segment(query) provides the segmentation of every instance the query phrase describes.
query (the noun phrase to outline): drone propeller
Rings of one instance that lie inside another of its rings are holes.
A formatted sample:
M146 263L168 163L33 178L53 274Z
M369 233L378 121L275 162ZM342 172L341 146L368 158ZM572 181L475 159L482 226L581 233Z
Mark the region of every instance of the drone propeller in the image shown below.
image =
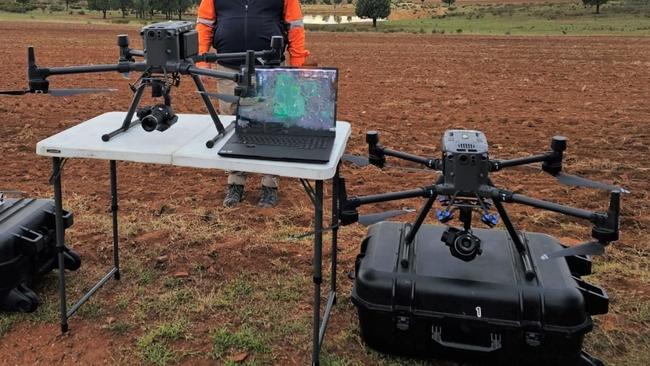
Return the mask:
M29 91L31 90L12 90L10 91L0 91L0 95L24 95L31 92Z
M221 93L215 93L203 91L198 91L198 93L213 97L228 103L238 103L240 97L234 95Z
M360 167L364 167L369 165L369 159L366 157L356 155L348 154L343 154L341 159L352 163Z
M602 255L605 251L605 245L597 241L591 241L593 242L588 242L571 247L565 248L551 253L543 254L541 257L542 260L548 260L548 259L564 257L586 255Z
M621 187L595 181L575 175L568 174L561 172L553 176L562 184L569 186L584 187L604 190L609 191L620 191L623 193L629 193L629 191Z
M106 89L84 88L79 88L75 89L50 89L46 92L37 91L33 90L20 90L4 91L0 91L0 95L13 95L38 94L49 94L56 97L63 97L77 95L81 94L96 93L113 92L118 90L116 89Z
M398 216L412 212L416 211L412 209L402 209L400 210L392 210L383 212L361 215L359 215L358 219L358 223L364 226L369 226L376 223L387 220L386 219Z
M97 93L114 92L118 89L108 88L103 89L91 88L73 88L71 89L50 89L48 92L50 95L58 97L63 97L84 94Z

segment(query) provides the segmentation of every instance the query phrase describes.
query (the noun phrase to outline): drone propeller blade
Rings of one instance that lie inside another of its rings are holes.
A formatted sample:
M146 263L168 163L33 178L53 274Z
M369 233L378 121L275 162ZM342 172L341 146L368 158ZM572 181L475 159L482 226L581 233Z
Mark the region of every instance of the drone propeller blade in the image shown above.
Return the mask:
M584 187L604 190L609 191L620 191L624 193L629 193L629 191L617 186L611 185L604 183L594 181L589 179L574 175L566 174L560 171L555 177L559 182L565 185L571 186Z
M542 255L541 258L542 260L546 260L554 258L566 257L580 255L600 255L605 252L604 245L596 241L593 241L566 248L547 254Z
M106 89L84 88L78 88L76 89L50 89L48 92L50 95L58 97L63 97L91 93L96 93L113 92L118 90L116 89Z
M359 215L358 221L360 225L368 226L386 220L386 219L402 215L408 213L415 211L411 209L402 209L400 210L393 210L377 213L363 215Z
M223 101L227 103L238 103L238 102L240 98L237 96L229 94L218 93L214 93L202 91L199 91L198 93L213 97Z
M369 165L369 159L366 157L355 155L347 154L342 155L342 160L350 162L358 166L363 167Z
M28 90L13 90L9 91L0 91L0 95L24 95L31 92Z

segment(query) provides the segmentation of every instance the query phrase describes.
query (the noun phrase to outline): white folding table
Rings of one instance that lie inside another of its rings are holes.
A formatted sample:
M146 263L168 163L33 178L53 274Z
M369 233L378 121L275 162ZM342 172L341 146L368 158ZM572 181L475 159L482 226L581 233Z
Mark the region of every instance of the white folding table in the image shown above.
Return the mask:
M313 273L314 290L312 364L317 365L331 310L336 300L336 279L338 215L338 173L339 163L351 131L350 123L338 121L336 125L336 136L329 162L325 164L315 164L220 157L218 152L232 134L232 130L211 148L206 148L206 142L214 137L216 131L210 115L180 114L177 122L164 132L146 132L137 125L104 143L100 136L121 127L127 113L119 112L108 112L38 142L36 150L38 155L52 157L53 167L51 182L54 187L56 218L57 247L59 251L59 284L61 331L67 332L69 318L100 288L112 278L120 280L118 225L117 169L116 160L202 168L242 171L299 178L315 208L314 221L314 250ZM64 237L62 214L62 201L61 182L63 166L67 158L85 158L110 160L112 228L114 265L112 269L76 303L68 310L66 303L65 272L63 259ZM322 232L331 229L332 237L330 290L321 322L322 244ZM323 181L332 178L332 209L331 226L323 230ZM234 116L219 116L225 128L232 123ZM315 181L314 187L309 183L310 179Z

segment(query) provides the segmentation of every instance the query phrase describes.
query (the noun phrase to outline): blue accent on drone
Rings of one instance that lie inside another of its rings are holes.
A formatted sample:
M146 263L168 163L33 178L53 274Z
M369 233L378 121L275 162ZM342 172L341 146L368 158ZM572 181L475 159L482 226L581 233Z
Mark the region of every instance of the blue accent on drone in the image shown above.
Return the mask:
M498 214L492 214L486 213L481 217L481 221L487 225L491 226L495 226L498 222L499 221L499 217Z
M444 210L437 209L436 212L436 216L438 220L440 223L444 223L452 219L453 217L453 212L446 210L442 211Z

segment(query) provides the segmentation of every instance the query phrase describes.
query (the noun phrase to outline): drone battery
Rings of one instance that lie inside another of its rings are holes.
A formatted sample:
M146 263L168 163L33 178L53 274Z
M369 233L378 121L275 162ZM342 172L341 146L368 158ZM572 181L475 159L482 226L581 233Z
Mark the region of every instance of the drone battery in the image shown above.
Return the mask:
M198 35L192 22L184 21L176 21L174 22L165 22L152 24L142 28L141 35L143 37L146 65L153 67L162 67L170 63L177 63L198 53Z
M582 281L579 276L589 274L588 258L582 257L541 261L542 254L561 249L561 244L551 236L537 233L521 233L527 248L531 251L536 277L527 280L521 258L504 230L475 229L473 233L482 241L482 254L467 262L451 256L448 248L441 241L445 226L422 225L412 245L404 244L405 233L411 225L394 222L382 222L372 226L363 242L355 267L356 273L352 299L358 310L362 337L368 345L382 352L419 357L471 360L490 365L602 365L599 361L582 351L583 338L593 327L591 316L608 312L608 298L602 289Z
M482 132L473 130L446 130L442 140L443 161L445 178L445 182L450 183L460 192L474 192L478 190L481 185L488 183L489 162L488 157L488 145L486 137Z
M30 312L35 310L39 303L39 298L30 288L41 276L56 268L58 264L57 257L55 219L55 208L53 202L49 200L23 199L8 199L0 202L0 310ZM69 270L75 270L79 268L81 263L78 254L68 248L64 248L65 267ZM72 214L64 210L63 215L64 228L69 228L73 224Z

